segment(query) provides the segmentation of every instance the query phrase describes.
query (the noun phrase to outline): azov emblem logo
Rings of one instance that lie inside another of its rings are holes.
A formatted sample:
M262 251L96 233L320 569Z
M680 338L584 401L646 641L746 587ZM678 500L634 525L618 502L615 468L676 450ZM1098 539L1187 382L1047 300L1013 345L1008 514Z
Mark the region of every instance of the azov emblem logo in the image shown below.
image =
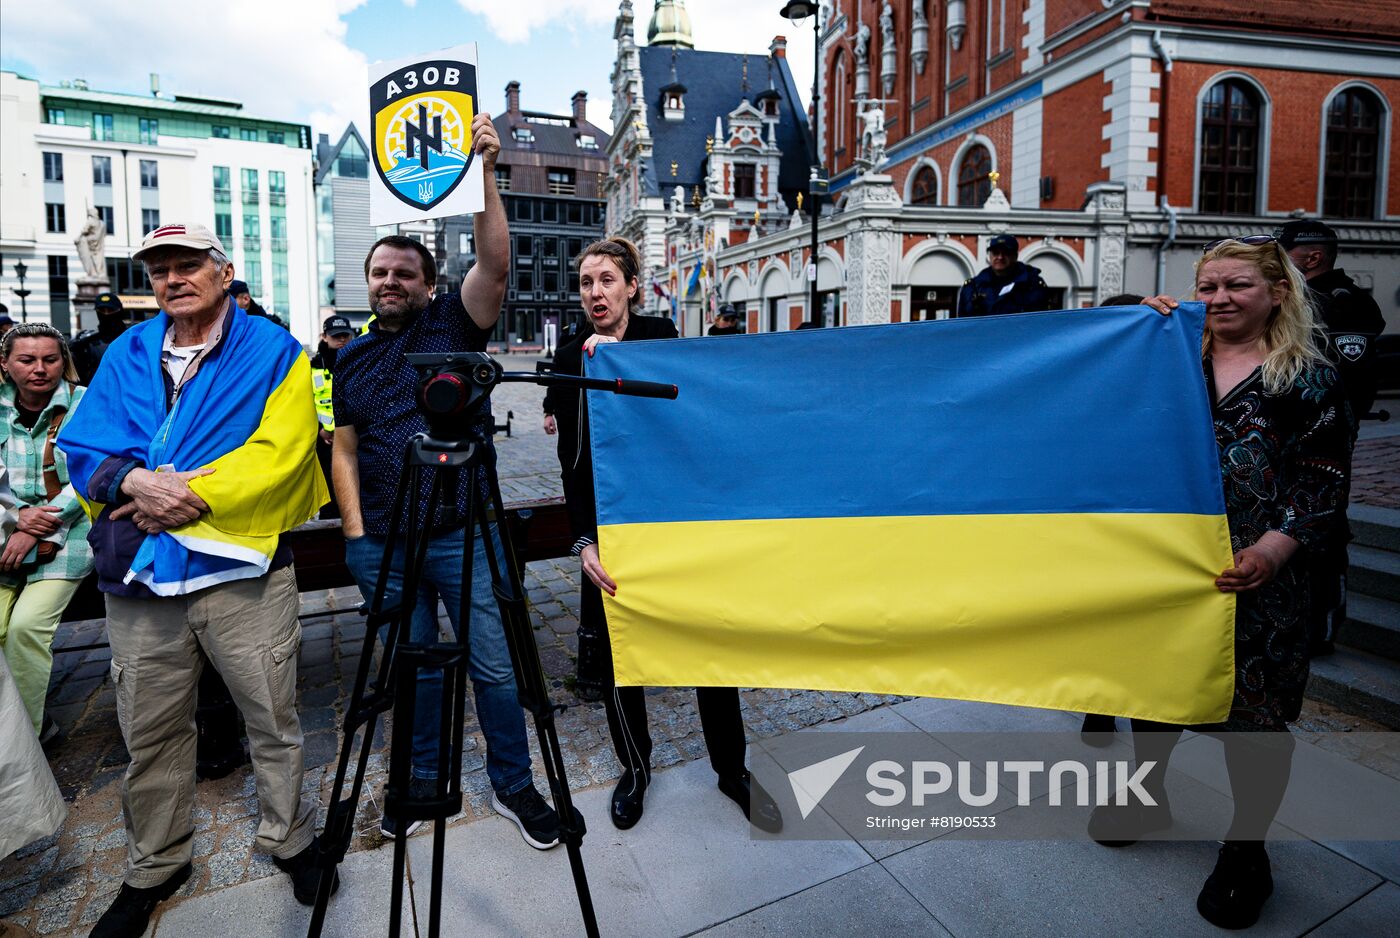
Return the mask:
M1367 340L1365 336L1353 334L1335 336L1334 343L1338 352L1349 360L1355 362L1365 353Z
M370 89L372 146L376 171L398 199L415 208L428 209L443 201L465 177L473 159L471 126L474 115L476 77L473 65L454 61L424 61L392 73L374 83Z

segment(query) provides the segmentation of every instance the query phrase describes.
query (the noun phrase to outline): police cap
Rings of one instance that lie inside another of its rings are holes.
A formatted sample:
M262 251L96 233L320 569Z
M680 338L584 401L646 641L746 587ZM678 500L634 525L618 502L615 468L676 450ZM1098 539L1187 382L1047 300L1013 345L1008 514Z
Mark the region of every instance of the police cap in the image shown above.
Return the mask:
M1014 256L1019 255L1019 243L1016 237L1012 235L1003 233L996 236L988 243L988 253L999 251L1007 252Z
M1332 228L1320 221L1303 219L1288 222L1274 232L1276 239L1286 249L1291 249L1296 246L1309 244L1336 245L1338 241L1336 233Z
M354 329L349 320L345 316L339 315L333 315L326 318L323 323L323 331L327 336L348 335L354 335Z
M120 311L124 308L120 300L115 294L109 292L105 292L97 295L94 302L94 309L97 311Z

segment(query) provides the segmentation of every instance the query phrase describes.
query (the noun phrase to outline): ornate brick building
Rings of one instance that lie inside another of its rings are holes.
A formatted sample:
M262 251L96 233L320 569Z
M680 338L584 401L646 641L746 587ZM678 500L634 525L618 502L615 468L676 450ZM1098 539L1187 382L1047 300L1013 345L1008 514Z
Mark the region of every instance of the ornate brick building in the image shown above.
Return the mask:
M1007 231L1021 240L1023 260L1039 266L1066 306L1090 304L1117 292L1186 292L1202 244L1215 237L1270 231L1292 216L1322 217L1343 237L1340 264L1377 297L1392 332L1400 327L1400 171L1389 157L1395 106L1400 99L1400 2L1383 0L1362 6L1275 0L1224 4L1193 0L833 0L822 7L818 133L822 163L832 174L832 201L821 218L818 278L830 322L875 322L948 315L956 286L982 266L989 237ZM725 218L681 204L668 217L679 268L712 248L717 298L746 305L750 331L789 328L807 317L808 234L799 226L760 226L742 241L723 231Z

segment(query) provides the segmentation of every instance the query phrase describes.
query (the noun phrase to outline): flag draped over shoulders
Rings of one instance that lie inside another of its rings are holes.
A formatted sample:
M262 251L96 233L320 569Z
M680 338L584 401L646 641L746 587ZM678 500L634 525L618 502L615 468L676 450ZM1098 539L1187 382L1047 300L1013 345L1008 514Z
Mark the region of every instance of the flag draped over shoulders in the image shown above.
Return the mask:
M681 391L675 402L588 392L601 558L619 591L604 598L618 684L789 687L935 696L1197 723L1224 718L1234 689L1234 599L1213 585L1232 559L1218 459L1200 361L1204 307L1186 303L1172 316L1126 307L758 335L743 339L601 345L588 365L591 376L675 383Z
M70 476L90 515L98 519L106 508L87 487L100 466L111 457L136 461L147 469L185 471L209 467L215 472L192 480L189 487L209 505L209 511L187 524L144 538L124 579L142 583L159 596L183 594L222 582L262 575L269 568L280 534L313 517L329 495L314 452L317 424L307 356L293 337L275 324L235 309L226 317L222 339L178 390L170 407L160 354L169 319L165 313L124 333L108 350L83 404L63 427L56 444L67 454Z

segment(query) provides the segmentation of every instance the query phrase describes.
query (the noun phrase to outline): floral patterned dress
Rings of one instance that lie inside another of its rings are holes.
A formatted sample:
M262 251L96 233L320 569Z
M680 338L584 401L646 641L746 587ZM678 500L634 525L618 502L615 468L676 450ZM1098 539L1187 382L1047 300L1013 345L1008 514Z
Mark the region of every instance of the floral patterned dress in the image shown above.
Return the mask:
M1254 591L1236 594L1236 684L1229 729L1280 729L1298 717L1308 676L1306 613L1309 601L1306 571L1307 553L1324 545L1344 516L1352 445L1345 401L1336 372L1324 363L1308 367L1284 394L1267 394L1259 368L1217 402L1210 359L1205 362L1233 551L1253 545L1268 531L1278 531L1300 542L1301 548L1273 581Z

